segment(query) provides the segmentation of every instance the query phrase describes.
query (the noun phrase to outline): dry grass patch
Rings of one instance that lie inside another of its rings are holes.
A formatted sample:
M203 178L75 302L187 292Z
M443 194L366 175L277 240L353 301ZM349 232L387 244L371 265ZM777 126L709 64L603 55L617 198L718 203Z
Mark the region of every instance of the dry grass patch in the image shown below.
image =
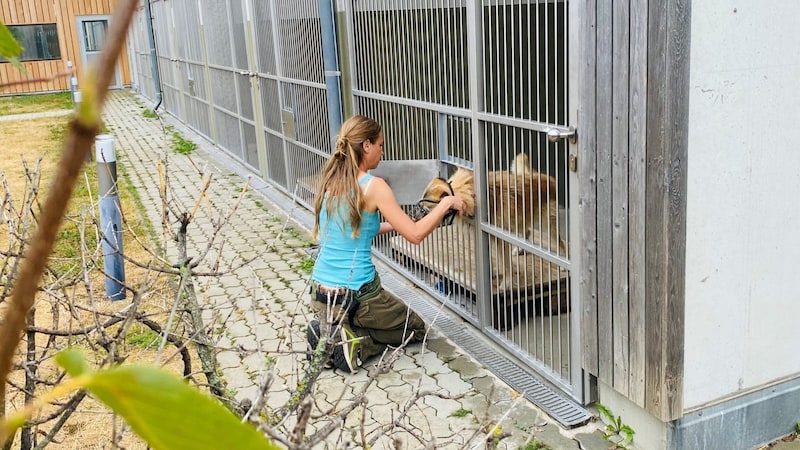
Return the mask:
M108 349L97 344L103 340L97 331L87 336L77 332L107 320L115 313L131 304L131 294L126 300L115 302L105 300L104 275L101 270L103 260L95 225L99 220L97 201L96 163L88 163L72 198L67 217L62 226L50 265L52 270L44 276L43 286L59 286L42 290L36 300L33 325L43 329L75 332L74 336L54 336L43 333L36 334L37 376L43 382L35 389L38 395L59 381L58 372L51 359L57 350L70 346L82 347L90 362L100 362L108 357ZM5 179L5 205L13 204L16 211L23 209L24 199L33 195L40 197L33 207L34 214L42 204L59 160L64 134L69 117L57 117L0 122L0 172ZM47 448L80 449L109 448L114 436L119 434L122 423L100 404L87 397ZM156 265L148 222L139 212L135 197L124 185L124 178L119 174L119 196L123 217L123 248L127 257L138 262ZM159 323L165 323L174 297L173 277L125 262L126 285L139 286L148 281L151 287L140 304L139 312ZM159 336L146 327L134 323L114 351L118 357L126 362L156 362ZM33 230L15 230L11 210L4 208L0 222L0 250L7 252L18 248L18 242L11 232L25 232L29 237ZM19 368L11 374L6 409L10 413L22 407L25 400L23 389L26 374ZM168 345L160 362L180 374L183 370L180 357L169 358L175 353L174 347ZM39 171L41 178L39 194L32 194L30 178L26 175L25 164L32 172L40 159ZM147 448L140 440L128 432L119 444L128 449ZM39 442L54 423L50 422L33 431ZM120 331L121 323L109 327L105 332L112 337ZM23 361L27 344L24 340L19 349L17 362ZM37 416L42 418L57 408L53 405ZM0 276L1 285L5 285L4 272ZM0 309L4 299L0 296ZM19 445L18 434L15 447Z

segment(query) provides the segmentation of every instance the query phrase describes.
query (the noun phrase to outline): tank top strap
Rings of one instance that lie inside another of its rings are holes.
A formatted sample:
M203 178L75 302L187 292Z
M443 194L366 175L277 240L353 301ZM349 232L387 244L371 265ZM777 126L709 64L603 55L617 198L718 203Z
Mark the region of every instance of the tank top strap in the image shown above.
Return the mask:
M370 184L370 183L374 177L374 176L370 174L366 174L366 175L362 177L359 181L359 186L363 187L363 195L366 195L368 191Z

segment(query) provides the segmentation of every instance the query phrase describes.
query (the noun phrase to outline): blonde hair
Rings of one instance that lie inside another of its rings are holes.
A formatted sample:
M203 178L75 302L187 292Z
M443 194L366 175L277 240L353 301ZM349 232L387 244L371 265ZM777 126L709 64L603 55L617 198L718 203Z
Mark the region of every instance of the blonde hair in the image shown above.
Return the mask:
M353 230L352 237L358 237L364 203L363 195L358 183L359 166L363 160L363 145L364 141L377 142L382 132L382 127L374 120L364 116L356 115L344 122L337 137L332 156L327 162L323 168L314 206L315 214L315 224L311 236L316 239L319 232L319 221L323 200L327 197L326 209L330 218L334 217L333 212L344 202L348 204L350 223Z

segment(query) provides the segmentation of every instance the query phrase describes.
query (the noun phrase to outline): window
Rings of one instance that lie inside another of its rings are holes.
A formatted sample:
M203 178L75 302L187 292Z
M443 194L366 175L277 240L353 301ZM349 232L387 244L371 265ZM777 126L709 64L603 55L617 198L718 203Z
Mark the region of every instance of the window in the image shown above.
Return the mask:
M107 20L98 20L94 21L83 21L85 50L88 52L100 51L105 39L107 24Z
M24 49L22 53L19 57L19 61L30 61L59 59L61 58L56 24L37 24L33 25L8 25L7 27L15 38ZM7 60L0 58L0 62L6 62Z

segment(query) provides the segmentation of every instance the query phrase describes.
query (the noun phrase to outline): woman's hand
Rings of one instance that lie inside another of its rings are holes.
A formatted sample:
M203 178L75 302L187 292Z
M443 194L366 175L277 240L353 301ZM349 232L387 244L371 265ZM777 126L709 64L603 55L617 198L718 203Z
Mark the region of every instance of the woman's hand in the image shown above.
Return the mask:
M464 215L465 204L464 200L457 194L445 197L446 199L450 199L450 204L448 210L455 210L460 215Z

